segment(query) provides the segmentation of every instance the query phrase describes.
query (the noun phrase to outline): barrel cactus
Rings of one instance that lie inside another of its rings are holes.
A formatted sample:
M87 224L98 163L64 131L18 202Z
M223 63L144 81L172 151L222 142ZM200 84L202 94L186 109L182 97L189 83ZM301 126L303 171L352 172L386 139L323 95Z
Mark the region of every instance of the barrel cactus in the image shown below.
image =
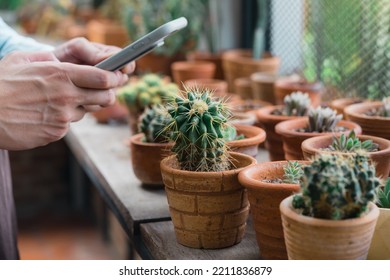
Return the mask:
M172 150L175 154L181 169L192 171L222 171L227 170L231 167L223 132L228 125L227 122L231 114L226 105L220 100L214 99L210 91L196 88L188 89L186 88L184 93L178 96L169 104L167 109L172 119L171 123L166 127L171 133L171 138L175 143Z
M145 141L151 143L161 143L168 142L169 138L168 132L165 128L171 121L171 117L164 109L161 104L156 104L151 107L146 109L140 118L139 125L139 129L145 136Z
M304 167L304 174L301 183L301 193L294 196L292 205L295 209L299 209L303 215L326 219L339 220L358 217L362 215L366 210L370 201L375 201L377 189L381 185L381 181L375 174L375 167L370 163L367 154L360 152L349 156L344 156L340 154L333 155L329 154L322 154L316 157L311 164Z
M320 132L318 133L327 132L331 132L335 129L338 122L342 119L342 115L340 113L338 116L336 111L328 107L322 108L324 107L318 107L314 109L310 109L308 113L309 123L307 129L306 127L306 132Z

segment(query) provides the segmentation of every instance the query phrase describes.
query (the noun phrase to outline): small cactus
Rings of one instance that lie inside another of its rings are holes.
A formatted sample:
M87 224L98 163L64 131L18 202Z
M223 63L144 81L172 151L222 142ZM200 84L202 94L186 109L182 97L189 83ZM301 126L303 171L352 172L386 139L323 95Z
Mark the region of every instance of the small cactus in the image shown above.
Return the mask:
M355 152L361 150L363 150L367 152L373 152L378 151L379 145L375 143L371 140L366 140L362 142L360 141L358 137L356 137L354 130L351 130L351 131L347 137L345 134L342 134L338 137L334 136L331 145L327 148L326 149L331 151L346 152Z
M384 184L383 188L378 188L377 195L378 199L377 204L382 208L390 208L390 179L389 177L386 181L385 186Z
M119 102L126 105L129 111L136 113L142 113L146 107L152 106L154 104L163 104L173 98L180 91L176 84L172 83L168 83L164 82L162 78L155 74L144 74L137 82L131 83L123 87L118 89L118 94L117 94Z
M196 88L189 89L186 87L185 92L182 96L178 96L169 104L167 109L172 118L171 122L167 128L171 133L171 138L175 143L172 150L175 154L181 169L192 171L221 171L228 170L231 165L228 157L227 148L224 138L223 131L227 125L227 120L231 114L227 107L222 101L218 101L212 97L211 92L207 90L200 90Z
M283 183L290 184L299 184L303 175L303 166L299 163L295 161L288 161L287 165L284 168L284 176Z
M322 108L323 107L318 107L314 109L310 109L308 113L309 121L308 127L306 128L306 132L320 132L318 133L327 132L331 132L335 129L338 122L342 119L342 115L337 115L336 111L328 107Z
M294 196L292 205L295 209L299 209L303 215L326 219L338 220L358 217L366 211L370 201L375 201L377 189L381 184L380 180L375 174L375 167L369 161L368 156L364 153L360 152L349 156L322 154L317 156L311 164L304 167L304 174L301 183L301 193Z
M385 117L390 117L390 97L386 97L385 99L384 97L382 101L383 105L380 111L380 116Z
M151 143L161 143L168 142L169 138L169 135L165 129L165 128L171 121L171 117L164 109L161 104L156 104L151 107L146 109L140 118L139 125L139 129L145 136L145 141Z
M284 102L283 115L290 116L303 116L307 115L308 110L311 105L311 101L308 94L306 93L298 92L294 92L289 95L288 95L284 98Z

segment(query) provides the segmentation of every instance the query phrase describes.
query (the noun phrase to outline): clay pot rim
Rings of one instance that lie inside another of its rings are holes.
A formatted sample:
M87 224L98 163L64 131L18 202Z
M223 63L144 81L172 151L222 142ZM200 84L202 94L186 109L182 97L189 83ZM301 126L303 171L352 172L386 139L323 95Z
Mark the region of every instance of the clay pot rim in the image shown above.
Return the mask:
M347 106L352 105L359 104L365 102L365 100L359 97L346 97L344 98L339 98L331 101L331 104L330 102L331 107L337 107L344 108L345 104L345 103L350 104ZM357 101L361 101L362 102L352 104L348 103L352 101L353 102Z
M240 147L252 145L259 144L265 141L266 137L266 133L263 129L256 126L245 125L239 124L233 124L233 125L237 130L237 134L242 133L240 134L244 134L245 138L243 139L230 141L226 143L229 146ZM252 135L254 136L249 136Z
M253 114L249 112L242 112L234 111L233 109L233 119L228 121L229 123L234 124L241 124L240 121L242 120L246 121L251 122L254 124L256 121L256 116ZM239 118L235 120L234 117L238 117Z
M280 78L275 81L275 87L283 89L288 89L288 90L305 92L305 90L309 91L313 93L317 93L320 94L323 90L324 88L322 83L317 81L313 82L309 82L299 79L295 79L287 77L283 78Z
M253 82L269 83L271 84L276 82L279 77L278 74L270 72L256 72L250 75L250 80ZM263 79L259 77L263 76Z
M180 174L186 176L195 176L207 178L214 177L218 177L226 175L227 176L232 175L242 170L247 167L257 163L256 159L251 156L236 152L232 152L230 151L228 152L232 162L238 162L243 159L251 163L245 166L224 171L214 172L202 172L183 170L173 167L171 163L172 161L177 162L175 154L164 158L159 165L161 170L171 174Z
M285 160L283 161L274 161L258 163L254 165L247 167L241 171L238 178L240 183L247 188L255 190L257 189L276 190L280 189L287 190L294 192L299 192L300 188L299 184L275 183L263 182L257 179L254 179L253 176L254 173L260 173L261 170L267 168L271 166L274 167L276 166L282 168L289 162ZM306 165L310 164L310 161L304 160L293 160Z
M319 150L323 148L322 146L318 148L314 146L314 143L317 143L322 140L330 144L332 141L333 135L323 135L321 136L317 136L307 139L302 142L301 147L302 151L305 151L311 154L323 153L330 154L335 154L335 153L343 155L350 155L354 152L347 153L349 152L342 152ZM374 156L381 155L390 154L390 141L386 139L379 137L368 135L357 135L358 138L363 141L368 140L373 140L374 143L378 144L383 147L382 149L374 152L368 152L368 156Z
M195 51L188 52L186 56L189 61L195 60L199 60L206 59L204 60L215 59L221 59L224 50L221 50L215 53L208 51L195 50Z
M222 57L223 60L230 61L235 61L239 60L241 64L250 64L257 65L261 60L261 63L268 64L280 63L280 59L278 56L274 56L270 53L269 52L265 53L266 55L267 56L260 59L254 59L251 57L252 53L252 49L230 49L232 50L227 50L223 52Z
M142 146L157 147L166 147L168 148L174 145L170 142L166 143L153 143L145 142L141 141L141 138L144 137L144 133L137 133L139 134L132 135L128 140L126 144L128 147L130 143L138 146Z
M281 202L280 207L280 212L284 215L302 224L317 227L319 226L322 227L336 228L353 226L357 224L362 225L370 222L375 219L379 216L379 208L373 202L369 202L369 211L364 215L360 217L341 220L333 220L323 219L307 216L302 215L298 213L293 209L291 205L292 201L294 195L293 195L286 198Z
M245 100L240 99L231 103L230 107L232 107L233 108L229 108L234 112L241 112L245 113L246 112L250 112L255 114L256 111L272 105L272 104L266 101L257 99L252 100L244 99ZM234 108L235 107L244 106L247 104L252 104L261 106L262 107L258 108L251 109L247 111L241 111ZM257 119L257 116L256 117Z
M285 137L306 137L311 136L311 137L328 134L335 135L345 134L347 132L351 131L351 128L355 130L356 135L360 135L362 132L361 126L351 121L340 120L336 126L339 127L344 127L348 130L341 132L324 132L320 133L316 132L298 132L294 130L302 127L303 129L308 122L308 117L299 117L299 118L283 121L275 125L275 131L276 133ZM291 125L292 127L294 129L291 129Z
M179 61L173 62L171 66L172 68L172 70L179 71L184 71L191 70L199 68L204 68L215 69L216 67L214 63L213 62L197 60L195 61Z
M284 121L299 118L305 118L305 116L291 116L275 115L271 114L271 112L277 109L281 109L285 106L283 105L271 105L263 108L257 109L256 112L257 119L261 122L268 123L272 123Z
M390 122L390 117L372 116L368 116L363 113L366 112L371 109L380 107L383 103L380 101L372 101L370 102L365 102L357 104L353 104L348 106L344 109L344 113L346 114L349 119L351 116L357 119L376 120L378 120Z

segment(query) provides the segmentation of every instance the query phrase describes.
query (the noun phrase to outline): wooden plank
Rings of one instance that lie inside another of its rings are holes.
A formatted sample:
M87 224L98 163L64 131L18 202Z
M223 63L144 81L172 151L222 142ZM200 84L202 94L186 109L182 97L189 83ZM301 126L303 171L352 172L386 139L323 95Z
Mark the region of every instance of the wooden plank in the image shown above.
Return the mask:
M125 144L130 135L129 127L125 124L119 125L110 125L98 124L92 116L88 115L81 121L76 123L72 123L70 130L65 139L72 152L91 179L102 194L104 198L122 224L126 232L131 236L134 234L134 229L142 222L170 219L166 196L163 189L157 190L145 189L135 176L132 170L129 147Z
M159 222L143 224L140 227L142 240L151 258L155 259L164 260L210 260L214 259L225 260L223 259L245 260L260 259L259 251L251 219L249 219L244 237L240 243L228 248L208 250L200 249L195 249L183 246L177 243L172 222L170 221Z

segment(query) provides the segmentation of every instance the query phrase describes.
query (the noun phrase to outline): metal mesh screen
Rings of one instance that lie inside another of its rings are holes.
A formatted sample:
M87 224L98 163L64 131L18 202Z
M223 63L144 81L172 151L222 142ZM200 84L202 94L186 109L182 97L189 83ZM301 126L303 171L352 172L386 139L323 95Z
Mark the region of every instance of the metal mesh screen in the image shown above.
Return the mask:
M379 98L390 95L390 0L296 0L292 1L278 0L271 0L271 51L276 55L280 56L282 60L281 74L299 73L309 80L320 79L325 85L329 95L353 96L355 95L372 98Z

